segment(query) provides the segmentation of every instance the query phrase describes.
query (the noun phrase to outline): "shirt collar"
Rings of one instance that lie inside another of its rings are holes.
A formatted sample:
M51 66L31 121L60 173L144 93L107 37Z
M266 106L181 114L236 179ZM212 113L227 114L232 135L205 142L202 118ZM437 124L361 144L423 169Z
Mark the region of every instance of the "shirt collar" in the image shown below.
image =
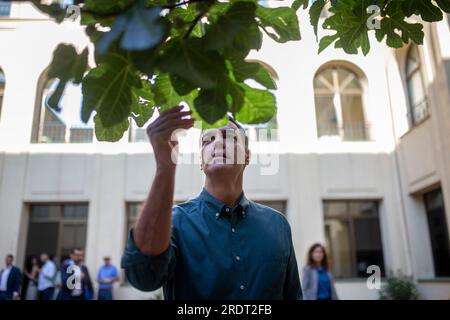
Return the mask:
M226 210L227 206L221 201L212 195L211 195L204 187L198 197L201 200L213 206L213 207L219 215L221 215L226 212ZM243 210L239 210L245 217L246 211L250 203L243 192L242 192L239 198L238 203L235 207L236 208L229 208L232 209L236 209L240 206Z

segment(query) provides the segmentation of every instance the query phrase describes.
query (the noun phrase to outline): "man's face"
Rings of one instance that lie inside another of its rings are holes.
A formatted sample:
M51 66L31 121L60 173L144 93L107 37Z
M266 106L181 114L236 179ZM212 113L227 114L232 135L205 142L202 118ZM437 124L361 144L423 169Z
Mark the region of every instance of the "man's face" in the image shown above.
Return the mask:
M224 171L225 170L230 173L233 172L238 172L243 170L248 160L250 155L248 150L245 146L245 133L230 121L227 126L219 128L209 129L205 130L202 134L201 145L201 158L202 168L206 175Z
M11 256L7 256L5 260L7 266L8 265L12 265L13 262L13 258Z
M46 254L41 254L40 256L40 260L43 264L44 263L48 260L48 255Z
M109 265L111 260L109 259L111 258L104 258L104 261L105 265Z
M80 250L74 250L74 251L71 255L71 259L73 260L75 264L77 264L81 263L83 256L83 252Z

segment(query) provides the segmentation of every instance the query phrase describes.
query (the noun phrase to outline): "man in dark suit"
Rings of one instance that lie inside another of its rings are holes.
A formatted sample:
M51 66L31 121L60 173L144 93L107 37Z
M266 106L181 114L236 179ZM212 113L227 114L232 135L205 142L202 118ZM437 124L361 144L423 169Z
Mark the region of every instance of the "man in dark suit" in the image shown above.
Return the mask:
M87 267L83 263L84 251L78 248L71 249L70 258L63 262L61 269L61 289L58 296L58 300L88 300L92 299L92 291L93 293L92 282Z
M21 284L22 276L20 269L13 265L14 258L12 254L6 255L6 264L5 268L0 271L0 300L19 300L19 289Z

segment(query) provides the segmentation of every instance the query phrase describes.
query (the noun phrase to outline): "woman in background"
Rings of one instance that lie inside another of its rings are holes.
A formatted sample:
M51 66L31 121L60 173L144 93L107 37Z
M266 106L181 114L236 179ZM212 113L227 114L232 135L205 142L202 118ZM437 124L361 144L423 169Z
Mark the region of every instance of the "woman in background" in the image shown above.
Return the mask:
M38 277L40 270L38 259L36 257L32 257L30 265L25 272L25 276L27 277L28 281L28 283L26 291L25 300L37 300L38 296L37 284L38 282Z
M303 293L303 300L338 300L332 277L328 270L329 269L327 256L325 247L318 243L311 246L308 252L307 264L303 269L302 281Z

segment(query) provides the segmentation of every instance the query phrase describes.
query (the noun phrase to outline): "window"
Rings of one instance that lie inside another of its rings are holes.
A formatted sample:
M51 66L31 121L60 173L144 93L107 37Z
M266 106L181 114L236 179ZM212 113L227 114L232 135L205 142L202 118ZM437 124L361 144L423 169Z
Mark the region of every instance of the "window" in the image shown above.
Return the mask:
M61 262L68 258L71 248L77 247L84 248L86 244L88 204L38 204L30 206L30 214L26 250L26 256L36 256L44 252L58 257Z
M40 143L89 143L93 141L93 116L86 125L81 119L82 96L81 85L76 85L71 82L68 83L62 96L60 102L60 112L48 106L47 101L57 87L59 80L51 79L46 81L38 100L38 113L36 119L37 126L34 131L33 136L33 141Z
M6 83L5 76L1 68L0 69L0 118L1 120L2 106L4 93L5 83Z
M317 129L319 138L326 137L337 137L341 140L346 141L361 141L368 140L367 127L364 114L363 99L364 92L360 77L354 72L342 66L331 66L323 69L318 72L314 79L314 86Z
M325 228L325 235L330 258L330 264L331 270L335 277L347 278L350 277L367 277L366 271L368 266L372 265L376 265L380 267L382 274L384 274L384 263L378 213L378 203L373 201L324 201Z
M432 249L434 263L435 275L437 277L450 277L450 252L449 235L447 225L446 215L443 196L441 189L437 189L424 195L424 200L426 208L429 231Z
M0 17L9 17L10 15L11 7L11 3L8 1L0 1Z
M409 101L409 116L412 126L419 124L427 118L429 114L428 109L428 104L425 89L425 84L423 76L421 59L417 45L412 44L408 52L406 66L406 79Z

